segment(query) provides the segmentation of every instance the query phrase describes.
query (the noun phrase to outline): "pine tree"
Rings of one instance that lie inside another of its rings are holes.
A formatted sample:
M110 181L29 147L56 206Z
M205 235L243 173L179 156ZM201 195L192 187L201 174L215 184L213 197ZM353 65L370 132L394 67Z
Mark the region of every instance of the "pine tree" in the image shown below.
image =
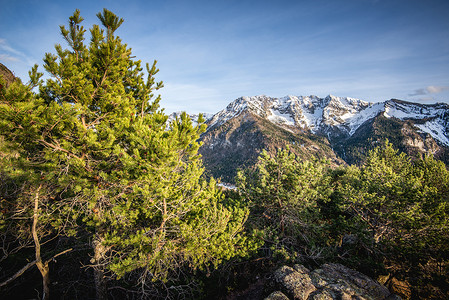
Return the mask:
M61 26L61 33L70 48L66 49L56 44L56 54L46 53L43 66L52 77L40 85L39 97L27 97L20 104L33 106L33 120L23 113L19 118L11 113L3 123L8 133L4 137L21 145L24 158L33 150L32 162L46 168L40 182L51 185L53 194L58 196L61 219L70 215L79 224L72 229L90 232L93 252L91 262L94 267L97 299L107 298L107 275L119 278L134 270L140 270L140 285L144 288L148 282L173 279L173 274L182 267L188 266L192 270L218 264L223 260L238 255L245 255L251 244L239 233L248 213L246 209L222 206L220 193L213 180L207 183L202 177L203 169L198 151L200 134L206 130L202 116L195 127L185 113L167 125L167 117L159 106L160 96L155 97L154 92L163 87L162 82L156 82L155 77L158 71L155 60L152 66L146 65L147 77L145 81L140 62L132 59L131 50L115 33L124 20L105 9L98 17L106 31L95 24L90 31L91 37L89 44L85 44L85 30L81 24L83 20L78 10L70 17L68 28ZM7 104L10 113L16 109L17 102L11 101Z
M0 156L0 222L1 234L3 243L1 247L3 255L1 260L8 264L9 256L13 256L30 247L34 247L34 257L26 257L23 267L3 281L0 286L5 286L21 275L30 268L36 265L42 276L42 282L43 288L42 299L49 299L50 289L49 264L57 257L71 250L66 249L58 253L47 245L51 241L60 236L65 226L59 215L61 208L56 201L53 191L54 185L50 182L43 180L44 174L48 172L49 165L37 162L42 160L43 153L38 141L39 137L38 131L44 129L49 124L42 117L43 101L36 98L31 89L37 85L42 74L38 73L36 67L30 71L30 83L25 85L17 78L7 89L7 85L2 85L0 92L0 130L3 134L0 138L1 149Z
M370 251L377 254L381 253L382 262L390 271L390 278L407 279L412 285L414 290L421 293L425 282L441 280L447 287L447 278L441 275L447 273L449 266L448 236L449 214L448 203L449 173L445 165L430 156L414 160L397 150L387 141L384 145L373 150L369 154L366 162L360 169L359 176L351 182L353 188L351 193L347 195L350 201L349 205L354 215L366 228L371 234L373 242ZM435 289L432 293L442 293ZM429 297L425 293L419 297Z
M326 243L323 228L320 223L320 214L317 201L328 196L327 186L328 165L321 161L301 161L288 149L284 149L271 156L266 151L262 153L254 170L249 169L245 172L239 172L237 178L237 186L241 197L250 203L251 208L250 223L257 228L264 231L267 246L288 258L294 258L300 253L303 257L312 256L320 260L322 252L319 248Z

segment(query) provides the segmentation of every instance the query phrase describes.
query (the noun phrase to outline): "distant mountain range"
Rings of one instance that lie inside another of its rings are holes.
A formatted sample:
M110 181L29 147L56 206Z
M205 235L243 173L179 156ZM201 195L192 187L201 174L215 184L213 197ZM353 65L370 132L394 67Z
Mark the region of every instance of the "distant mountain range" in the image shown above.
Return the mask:
M387 139L397 148L415 157L425 153L430 153L447 163L449 162L449 105L442 103L427 105L393 99L384 102L372 103L357 99L330 95L324 98L313 96L288 96L281 98L274 98L265 96L245 97L238 98L221 111L211 116L207 116L208 129L201 137L203 145L200 149L207 172L217 178L221 178L225 182L233 182L237 169L252 166L263 149L272 152L279 148L288 147L302 159L308 159L313 157L329 159L333 165L361 163L370 149L382 143Z

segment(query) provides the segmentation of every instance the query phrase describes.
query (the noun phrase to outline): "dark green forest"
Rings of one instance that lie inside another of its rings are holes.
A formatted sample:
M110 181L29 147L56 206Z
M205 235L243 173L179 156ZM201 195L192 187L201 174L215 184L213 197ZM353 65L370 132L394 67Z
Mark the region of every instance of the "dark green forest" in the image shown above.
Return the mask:
M157 92L164 84L156 79L156 62L144 65L134 58L131 50L115 33L124 20L106 9L97 15L101 25L94 25L87 36L78 9L69 19L68 26L59 26L66 46L56 45L55 52L45 54L43 66L50 79L43 80L37 65L29 72L30 80L24 84L19 78L10 83L0 75L0 299L155 299L159 298L188 299L220 299L244 289L282 265L299 263L312 268L327 262L337 262L377 279L403 298L445 299L449 297L449 174L445 164L428 155L414 160L395 148L388 141L371 151L359 165L335 167L323 159L299 160L288 148L271 155L264 151L254 166L238 172L235 190L222 190L214 179L206 175L199 153L199 137L206 129L201 115L196 126L185 113L168 124Z

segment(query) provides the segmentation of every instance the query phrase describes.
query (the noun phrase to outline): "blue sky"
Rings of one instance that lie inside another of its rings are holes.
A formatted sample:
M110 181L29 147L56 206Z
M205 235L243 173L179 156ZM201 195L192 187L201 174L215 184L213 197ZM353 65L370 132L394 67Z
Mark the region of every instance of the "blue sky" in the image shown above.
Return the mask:
M77 7L85 20L83 26L87 28L99 23L95 15L105 7L126 20L116 33L131 47L136 58L151 63L156 58L160 71L156 79L164 81L161 104L168 112L184 110L192 113L203 112L213 113L222 109L231 101L241 96L267 95L277 97L288 95L315 95L323 97L329 94L352 97L374 102L395 98L424 103L449 102L449 0L347 0L247 1L243 0L201 1L132 1L97 0L83 1L10 1L0 0L0 61L26 82L27 73L35 62L41 66L45 52L54 52L54 44L66 45L59 32L59 25L66 25L69 17Z

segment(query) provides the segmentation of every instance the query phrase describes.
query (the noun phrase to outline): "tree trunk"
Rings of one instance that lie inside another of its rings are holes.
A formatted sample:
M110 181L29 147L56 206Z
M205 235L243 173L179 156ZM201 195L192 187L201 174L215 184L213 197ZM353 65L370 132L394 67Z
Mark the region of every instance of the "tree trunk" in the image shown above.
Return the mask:
M94 272L94 276L96 291L96 300L105 300L108 298L106 280L104 273L104 268L102 263L105 255L106 249L102 243L101 238L96 238L93 243L94 251L94 259L95 263Z
M49 287L50 287L49 268L48 263L37 262L36 264L42 276L43 291L42 300L47 300L49 299L50 291Z
M50 292L49 289L50 282L49 275L49 269L48 262L42 262L41 253L41 248L39 238L37 232L37 226L39 215L39 193L42 186L41 184L37 189L34 201L34 209L32 229L32 234L35 246L35 250L36 264L42 276L43 287L43 291L42 300L48 300Z

